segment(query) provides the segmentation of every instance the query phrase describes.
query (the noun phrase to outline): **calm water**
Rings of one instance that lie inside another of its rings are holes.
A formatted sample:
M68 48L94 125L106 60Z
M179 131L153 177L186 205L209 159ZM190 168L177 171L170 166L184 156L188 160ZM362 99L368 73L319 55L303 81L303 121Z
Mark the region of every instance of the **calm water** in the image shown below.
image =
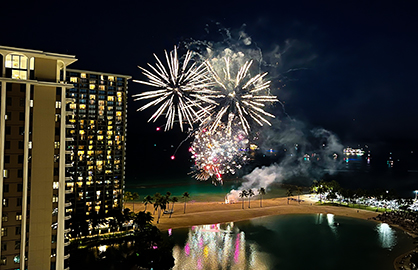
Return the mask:
M268 269L318 269L325 270L348 269L366 269L393 270L393 260L399 255L413 248L413 240L402 231L384 224L349 218L340 217L329 214L318 214L314 215L287 215L259 218L250 221L204 226L195 226L189 229L175 229L172 233L172 237L176 244L172 252L176 261L175 270L198 269L255 269L259 270Z

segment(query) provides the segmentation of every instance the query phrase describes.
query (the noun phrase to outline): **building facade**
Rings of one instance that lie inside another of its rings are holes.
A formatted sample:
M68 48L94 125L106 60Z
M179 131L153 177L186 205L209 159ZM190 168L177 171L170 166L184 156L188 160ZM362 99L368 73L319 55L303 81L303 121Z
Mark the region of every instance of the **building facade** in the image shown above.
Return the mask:
M68 247L72 232L71 226L74 221L82 219L87 223L96 217L105 218L112 215L113 211L122 211L126 139L127 87L129 76L67 69L67 66L78 60L73 56L32 50L0 46L0 199L1 228L0 245L0 269L69 269L69 252Z
M73 87L68 89L66 95L67 99L71 100L67 105L67 111L73 113L67 115L67 150L71 150L72 154L66 160L74 165L68 168L68 176L71 177L71 182L67 182L67 190L71 190L71 196L66 198L72 205L71 214L73 218L69 227L76 228L79 221L88 220L90 224L96 224L98 219L103 220L122 210L122 205L125 175L124 175L126 143L126 128L128 81L130 76L78 70L67 70L67 81L73 84ZM90 234L92 229L90 225Z
M70 218L65 215L65 151L66 129L65 117L66 89L71 86L64 82L66 67L77 60L74 56L0 46L1 77L0 124L0 199L1 203L0 212L2 217L0 221L1 233L0 243L1 247L0 269L66 269L65 261L70 255L65 251L68 240L65 236L66 231L63 220Z

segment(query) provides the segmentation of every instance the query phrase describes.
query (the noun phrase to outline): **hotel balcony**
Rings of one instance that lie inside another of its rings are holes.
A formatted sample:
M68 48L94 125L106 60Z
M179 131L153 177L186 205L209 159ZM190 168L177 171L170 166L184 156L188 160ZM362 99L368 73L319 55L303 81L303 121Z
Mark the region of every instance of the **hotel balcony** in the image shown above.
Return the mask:
M71 232L71 228L68 228L64 230L64 233L68 233Z
M67 215L69 216L65 216L64 219L64 220L68 220L71 219L71 215Z
M68 254L64 256L64 260L69 259L70 258L70 254Z
M65 194L72 194L74 192L71 190L65 190Z
M69 207L73 205L72 204L71 202L67 202L65 205L65 207Z

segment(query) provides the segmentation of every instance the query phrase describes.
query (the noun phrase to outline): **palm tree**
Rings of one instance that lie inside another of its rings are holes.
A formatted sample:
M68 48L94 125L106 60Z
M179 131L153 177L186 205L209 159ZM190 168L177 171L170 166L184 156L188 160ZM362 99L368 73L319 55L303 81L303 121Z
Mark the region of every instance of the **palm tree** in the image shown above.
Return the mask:
M239 193L239 197L242 198L242 209L244 209L244 203L245 199L244 198L248 196L246 195L248 195L246 190L244 190Z
M160 197L159 201L159 205L158 216L157 223L158 225L161 215L162 212L164 215L164 211L165 211L167 207L168 199L166 196L161 196L163 197Z
M134 205L135 205L134 201L138 200L140 197L137 192L133 192L131 195L131 199L133 204L133 213L135 213L134 209Z
M137 225L137 230L142 231L146 228L145 227L152 225L152 222L154 218L151 214L150 212L144 213L146 212L138 212L134 217L134 221Z
M158 203L161 196L161 194L157 192L157 193L154 194L153 198L153 202L154 210L153 215L154 215L156 210L157 210L159 206Z
M300 194L302 194L302 187L300 187L298 186L297 188L298 202L300 205Z
M169 204L171 200L170 198L171 194L171 192L167 191L165 196L167 200L166 199L167 207L168 208L169 208Z
M184 214L186 211L186 203L189 198L190 198L190 194L188 192L184 192L182 196L182 197L184 200Z
M176 202L178 202L178 198L177 197L173 197L171 200L172 204L172 208L171 209L169 218L171 218L172 212L173 214L174 204Z
M146 212L147 206L147 205L152 203L153 201L152 197L149 195L147 195L143 200L143 202L145 206L144 213Z
M262 196L266 194L266 192L264 188L262 187L258 190L258 194L260 195L260 207L262 207Z
M287 204L289 204L289 197L292 196L293 196L292 190L293 189L289 188L286 193L286 194L288 198Z
M255 195L253 191L251 190L253 189L249 189L248 191L249 203L249 207L247 208L250 208L250 203L251 197Z
M128 191L127 191L123 193L125 194L124 195L123 198L125 202L132 200L132 193ZM125 203L125 207L126 209L126 205Z

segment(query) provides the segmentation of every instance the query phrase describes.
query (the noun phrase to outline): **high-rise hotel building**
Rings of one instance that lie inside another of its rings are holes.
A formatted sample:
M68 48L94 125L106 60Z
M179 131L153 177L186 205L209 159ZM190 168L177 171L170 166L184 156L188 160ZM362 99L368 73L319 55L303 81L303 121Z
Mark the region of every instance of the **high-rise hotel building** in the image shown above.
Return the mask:
M67 150L71 150L72 154L66 159L74 165L68 169L72 181L67 183L67 188L72 191L71 199L67 197L72 206L72 215L76 220L85 219L89 220L111 216L116 211L122 212L122 200L123 196L126 137L126 131L127 87L129 76L68 69L66 74L68 82L73 83L73 87L68 89L66 94L67 100L73 100L67 104L67 110L74 113L67 115Z
M68 269L69 254L67 250L71 233L71 221L83 217L87 219L94 215L106 217L114 209L121 209L124 179L126 128L126 101L128 76L73 70L68 70L67 66L78 60L73 56L32 50L0 46L0 190L1 235L0 240L0 269Z

